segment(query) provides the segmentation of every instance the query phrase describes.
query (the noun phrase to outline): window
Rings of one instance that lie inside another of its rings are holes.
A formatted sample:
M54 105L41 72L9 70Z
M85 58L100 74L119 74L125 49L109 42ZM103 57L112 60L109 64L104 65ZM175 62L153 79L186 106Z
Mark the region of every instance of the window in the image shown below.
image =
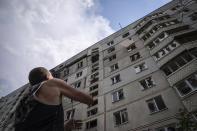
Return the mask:
M174 41L172 42L163 48L159 51L154 54L153 56L156 61L168 54L173 50L181 45L178 43L180 42Z
M197 111L195 111L192 113L194 117L196 120L197 122Z
M119 74L111 78L112 82L112 84L115 84L121 81L120 76Z
M117 70L119 68L117 63L113 65L110 67L110 72Z
M108 52L109 53L110 53L114 51L115 51L115 47L111 47L107 50Z
M97 125L97 119L93 120L92 120L88 122L86 122L86 129L90 129L96 127Z
M128 122L128 114L126 109L123 109L123 110L116 112L112 115L114 115L114 120L116 126L117 124L117 126Z
M82 76L82 70L80 73L79 71L76 75L77 78L81 76Z
M130 33L128 32L124 34L123 33L122 38L124 38L130 35Z
M136 53L131 56L130 57L130 58L132 62L137 60L141 57L139 52Z
M99 74L99 72L97 72L91 75L91 79L92 79L96 78Z
M99 60L99 54L95 54L97 55L93 55L91 58L92 63L94 63Z
M186 79L182 81L175 85L176 88L180 95L180 96L184 96L196 90L197 90L197 74L193 74L195 75L192 75Z
M70 75L69 74L69 70L67 69L68 70L64 70L64 76Z
M98 83L97 85L90 87L89 91L91 91L97 89L98 89Z
M124 98L123 89L122 89L118 91L117 91L112 94L112 102L115 102L120 100Z
M81 84L81 81L78 81L80 82L77 82L74 84L74 88L79 88Z
M92 65L92 73L93 73L99 69L99 63L95 63L97 64Z
M83 65L83 61L79 62L77 65L78 69L82 67Z
M141 72L148 68L146 64L145 66L145 63L141 63L143 64L139 64L138 66L134 67L136 72L137 73Z
M91 78L90 84L92 84L98 81L99 79L100 78L96 77L92 79Z
M140 83L142 90L143 90L153 87L155 84L152 78L150 77L146 78L145 79L140 81Z
M90 117L88 116L92 116L96 114L97 114L98 110L98 108L95 108L87 112L87 116Z
M196 21L197 19L197 12L192 13L190 16L189 16L192 21Z
M135 49L136 49L135 43L131 44L131 45L127 47L127 51L130 52Z
M157 112L161 110L166 109L166 106L160 94L159 96L157 96L149 100L147 100L148 107L150 111L150 113L152 113Z
M167 125L156 129L156 131L176 131L176 125L174 124L169 124L171 125Z
M64 119L68 120L72 118L73 118L75 111L75 109L71 110L70 110L66 112L66 118Z
M90 105L88 105L88 108L92 107L98 104L98 99L93 100L93 103Z
M93 97L98 96L98 91L94 91L96 92L92 92L90 95Z
M171 74L173 72L174 72L180 68L184 65L191 61L195 56L192 56L188 51L184 51L186 52L183 52L167 63L163 66L161 68L167 76Z
M110 46L114 44L113 40L112 42L111 40L110 42L106 44L109 46Z
M116 54L113 55L109 57L109 61L111 61L115 59L116 59Z

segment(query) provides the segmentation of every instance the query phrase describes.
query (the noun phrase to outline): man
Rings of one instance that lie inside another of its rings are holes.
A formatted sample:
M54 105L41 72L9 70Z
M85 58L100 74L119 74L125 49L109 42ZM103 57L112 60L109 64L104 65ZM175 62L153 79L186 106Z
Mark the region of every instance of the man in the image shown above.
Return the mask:
M74 128L80 128L82 124L80 120L70 120L66 123L64 123L64 114L62 105L61 100L61 96L63 95L73 100L81 102L87 104L92 104L93 100L91 96L75 89L70 86L64 81L60 79L53 78L53 77L49 71L43 67L39 67L31 70L29 74L29 81L31 85L30 89L29 87L29 92L24 95L16 109L15 116L15 131L69 131L73 129Z

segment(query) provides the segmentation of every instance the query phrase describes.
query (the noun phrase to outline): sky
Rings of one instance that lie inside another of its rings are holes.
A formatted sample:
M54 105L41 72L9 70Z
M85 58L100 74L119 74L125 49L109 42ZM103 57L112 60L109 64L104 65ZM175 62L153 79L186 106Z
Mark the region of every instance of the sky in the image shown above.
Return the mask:
M39 66L43 66L50 69L65 61L76 54L120 29L119 22L123 28L124 27L169 2L170 0L116 0L0 0L0 97L4 96L22 86L28 82L28 74L31 69Z

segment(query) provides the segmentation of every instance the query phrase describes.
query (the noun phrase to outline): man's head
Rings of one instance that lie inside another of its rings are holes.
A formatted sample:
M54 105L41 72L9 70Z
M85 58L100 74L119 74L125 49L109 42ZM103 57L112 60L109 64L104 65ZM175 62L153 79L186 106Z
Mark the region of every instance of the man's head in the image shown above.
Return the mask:
M38 67L33 69L32 69L29 74L29 81L31 85L35 85L43 81L48 80L53 78L53 76L51 74L46 68L42 67Z

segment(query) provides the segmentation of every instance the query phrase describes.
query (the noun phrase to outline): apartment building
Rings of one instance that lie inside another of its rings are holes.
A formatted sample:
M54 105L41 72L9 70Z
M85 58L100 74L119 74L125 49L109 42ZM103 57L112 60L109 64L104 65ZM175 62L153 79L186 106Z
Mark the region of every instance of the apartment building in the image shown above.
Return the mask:
M83 127L80 131L134 131L174 131L178 130L176 115L180 109L187 109L193 116L197 120L197 40L197 0L174 0L133 23L109 36L100 41L52 69L51 70L53 76L64 80L74 88L93 95L94 101L93 105L85 105L64 97L62 99L64 110L64 119L66 121L72 118L83 120ZM30 84L26 84L12 93L0 99L0 130L10 131L13 130L14 111L18 102L23 95L27 90Z

